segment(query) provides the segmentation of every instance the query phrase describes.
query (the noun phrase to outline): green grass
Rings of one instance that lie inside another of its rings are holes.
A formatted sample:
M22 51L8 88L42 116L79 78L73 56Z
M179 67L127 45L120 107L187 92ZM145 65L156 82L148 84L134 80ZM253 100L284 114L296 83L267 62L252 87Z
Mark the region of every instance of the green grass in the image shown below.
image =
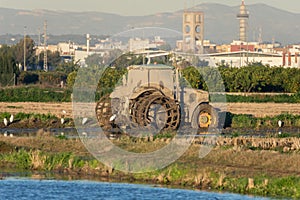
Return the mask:
M256 95L247 96L237 95L226 95L226 97L223 96L225 95L218 94L220 95L216 94L210 96L210 101L215 102L223 102L225 98L227 103L265 103L269 102L280 103L300 103L300 93L295 93L297 94L289 95L284 94L280 95L266 95L262 94Z
M49 113L47 114L46 114L28 113L18 112L20 113L14 114L14 121L25 120L30 119L34 119L39 120L43 122L47 122L49 120L53 120L53 119L57 120L58 118L56 116ZM0 121L3 121L4 118L8 118L7 119L11 116L11 114L7 112L2 112L4 113L0 113Z
M20 87L12 88L0 89L0 101L3 102L70 102L71 100L71 90L66 89L54 88L41 88L34 86L30 86L28 87Z
M228 114L226 119L227 123L226 122L226 127L239 128L278 128L278 121L280 120L284 122L284 126L287 127L300 127L300 115L285 114L281 114L276 116L270 117L265 117L261 118L252 116L254 115L240 114Z

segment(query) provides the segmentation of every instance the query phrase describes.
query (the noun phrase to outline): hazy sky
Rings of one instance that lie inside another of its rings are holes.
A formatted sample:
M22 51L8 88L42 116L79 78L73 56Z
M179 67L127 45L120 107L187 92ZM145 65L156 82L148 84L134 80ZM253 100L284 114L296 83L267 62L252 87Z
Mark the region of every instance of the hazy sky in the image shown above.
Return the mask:
M0 0L0 7L23 9L30 9L28 10L37 9L62 10L69 11L97 11L120 14L121 15L144 15L153 14L159 12L169 12L178 10L198 4L207 2L218 3L234 6L240 5L241 0ZM300 13L300 1L298 0L245 0L246 4L263 3L282 9L292 12Z

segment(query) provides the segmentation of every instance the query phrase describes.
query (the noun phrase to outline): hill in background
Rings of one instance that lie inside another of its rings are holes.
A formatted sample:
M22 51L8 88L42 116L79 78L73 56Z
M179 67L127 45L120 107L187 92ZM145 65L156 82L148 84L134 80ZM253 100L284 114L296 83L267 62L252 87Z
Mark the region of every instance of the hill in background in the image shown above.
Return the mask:
M94 35L111 35L134 28L143 27L160 27L169 28L174 30L181 31L183 10L170 13L158 13L154 15L140 16L134 16L134 12L131 16L122 16L113 14L98 12L74 12L62 11L40 10L23 10L0 8L0 35L15 34L23 35L25 25L27 34L38 35L38 30L43 31L43 26L44 20L47 20L48 26L48 34L56 35L75 34L80 35L84 38L84 34L88 33ZM300 43L300 23L299 25L300 14L293 13L275 8L264 4L255 4L246 6L250 13L249 26L249 31L248 35L249 41L257 41L260 28L263 41L270 42L273 40L280 42L283 44ZM235 39L238 39L239 24L236 15L239 11L239 6L228 6L220 4L210 3L198 4L194 9L205 12L205 38L217 43L228 43ZM7 37L5 42L10 42ZM3 36L0 41L3 42Z

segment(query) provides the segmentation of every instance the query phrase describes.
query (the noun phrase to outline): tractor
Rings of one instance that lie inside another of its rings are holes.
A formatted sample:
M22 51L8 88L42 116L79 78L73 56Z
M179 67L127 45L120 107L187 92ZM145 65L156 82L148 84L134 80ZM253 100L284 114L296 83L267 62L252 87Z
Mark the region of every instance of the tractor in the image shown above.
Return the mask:
M108 95L104 96L97 102L95 110L99 125L105 129L108 129L112 123L124 130L139 128L146 129L155 127L156 130L177 130L182 124L187 125L194 129L200 129L218 126L218 111L209 104L209 96L208 92L202 90L198 90L182 85L187 85L183 78L175 67L161 64L146 64L142 65L133 65L128 67L127 74L123 76L120 84L115 88L113 92Z

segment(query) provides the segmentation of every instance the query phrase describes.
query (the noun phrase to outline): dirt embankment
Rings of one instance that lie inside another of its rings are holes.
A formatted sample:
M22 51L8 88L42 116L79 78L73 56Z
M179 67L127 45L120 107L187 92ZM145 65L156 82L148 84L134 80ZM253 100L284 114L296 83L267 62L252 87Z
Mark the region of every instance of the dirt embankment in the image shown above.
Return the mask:
M250 114L256 117L260 117L273 116L278 115L283 113L287 113L300 115L300 104L276 103L228 103L224 109L231 113L238 114ZM63 114L62 111L66 111L65 117L72 117L72 103L51 103L29 102L18 102L14 103L8 102L0 102L0 112L8 112L14 114L19 112L30 113L35 113L46 114L50 113L59 117Z
M292 176L300 174L300 159L299 148L291 153L292 147L286 153L283 146L293 146L300 144L298 138L282 139L271 139L267 138L247 139L241 137L231 139L219 138L216 145L212 148L208 155L204 157L199 157L201 151L203 147L199 142L194 143L190 147L176 162L178 166L182 166L198 173L203 169L215 170L223 173L229 176L236 177L254 177L263 174L267 176ZM12 137L14 138L0 136L0 154L16 152L21 149L30 150L36 150L51 153L58 153L69 152L77 156L84 157L91 157L91 155L79 139L62 140L52 137ZM143 152L146 148L150 151L164 146L168 144L167 139L158 139L154 141L144 140L145 141L128 140L113 141L114 144L123 148L128 151L135 152ZM274 147L274 142L278 143ZM275 147L281 147L280 149Z

